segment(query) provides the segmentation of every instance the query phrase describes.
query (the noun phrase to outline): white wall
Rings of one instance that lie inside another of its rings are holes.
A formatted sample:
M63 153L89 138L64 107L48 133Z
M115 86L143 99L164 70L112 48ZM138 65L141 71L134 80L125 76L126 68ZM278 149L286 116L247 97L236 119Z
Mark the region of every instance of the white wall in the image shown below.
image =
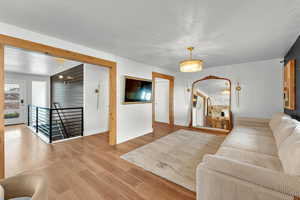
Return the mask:
M175 85L175 124L182 125L188 125L190 119L189 114L190 96L190 92L187 92L187 88L191 88L192 81L198 80L207 76L212 75L229 78L232 83L232 110L235 118L236 117L270 118L273 113L276 112L283 111L282 90L282 65L279 58L270 60L255 62L232 65L210 68L206 68L202 71L197 73L188 73L182 74L178 72L177 76L179 79ZM237 108L235 88L238 81L240 82L242 89L240 93L240 106Z
M153 132L152 125L152 103L142 104L123 104L124 98L124 77L125 75L147 79L152 79L152 73L153 71L167 74L172 75L173 73L159 68L143 64L126 59L119 58L118 63L118 98L119 105L118 116L118 137L117 139L119 143L149 133Z
M143 135L152 131L152 115L151 104L122 105L123 100L124 80L124 75L136 76L137 77L151 79L152 77L152 71L155 71L163 73L171 74L171 73L156 67L143 64L124 58L120 57L98 50L52 37L34 32L4 23L0 23L0 34L3 34L48 45L73 51L88 55L110 60L117 62L117 124L117 144L133 138Z
M32 88L32 99L31 97L32 102L30 102L34 105L41 107L48 107L49 103L49 98L47 98L49 95L49 86L47 85L47 81L33 81L31 82Z
M108 131L109 117L109 69L107 68L89 64L84 64L84 123L84 135L90 135L94 134L101 133ZM99 94L95 93L95 89L99 89Z

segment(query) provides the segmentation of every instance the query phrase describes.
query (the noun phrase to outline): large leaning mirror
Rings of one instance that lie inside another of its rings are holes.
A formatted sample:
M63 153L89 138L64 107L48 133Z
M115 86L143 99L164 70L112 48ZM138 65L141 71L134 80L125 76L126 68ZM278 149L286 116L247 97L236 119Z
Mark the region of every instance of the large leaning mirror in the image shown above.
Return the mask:
M192 105L191 118L191 122L190 126L195 128L215 130L223 131L228 133L232 128L232 123L231 100L231 82L229 79L215 76L209 76L194 82L192 86Z

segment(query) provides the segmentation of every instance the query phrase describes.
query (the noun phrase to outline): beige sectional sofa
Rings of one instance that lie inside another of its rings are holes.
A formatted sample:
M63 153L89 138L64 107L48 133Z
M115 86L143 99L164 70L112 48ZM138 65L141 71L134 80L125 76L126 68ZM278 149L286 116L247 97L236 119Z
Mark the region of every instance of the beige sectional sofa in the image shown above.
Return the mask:
M297 121L282 113L277 113L271 119L268 126L263 127L247 126L237 125L227 137L215 155L206 155L203 161L197 168L197 200L293 200L300 196L300 123Z

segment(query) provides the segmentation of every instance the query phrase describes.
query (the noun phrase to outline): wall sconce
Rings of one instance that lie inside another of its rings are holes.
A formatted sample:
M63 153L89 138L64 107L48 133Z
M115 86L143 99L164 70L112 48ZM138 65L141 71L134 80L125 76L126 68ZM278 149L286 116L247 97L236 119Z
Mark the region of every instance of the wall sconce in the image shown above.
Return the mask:
M238 81L235 88L236 92L236 99L237 107L239 107L240 101L240 92L242 88L241 87L239 82Z

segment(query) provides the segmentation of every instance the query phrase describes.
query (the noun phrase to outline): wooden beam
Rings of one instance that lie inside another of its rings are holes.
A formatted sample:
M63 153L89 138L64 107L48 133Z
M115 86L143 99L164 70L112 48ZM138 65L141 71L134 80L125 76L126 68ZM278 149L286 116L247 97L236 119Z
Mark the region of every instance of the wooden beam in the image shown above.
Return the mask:
M12 46L24 49L31 51L35 51L40 52L51 55L52 56L59 57L72 60L83 62L91 64L99 65L111 68L112 67L116 65L116 63L115 62L91 56L86 55L79 53L59 48L46 45L26 40L13 37L1 34L0 35L0 44Z
M174 124L174 77L173 79L169 79L170 83L169 90L169 120L170 126L172 126L173 128Z
M5 175L5 153L4 149L5 145L4 136L4 46L0 44L0 114L1 112L0 119L0 179L3 179Z
M152 72L152 77L166 79L170 80L174 80L175 79L174 76L172 76L160 73L154 72Z
M116 99L117 89L117 78L116 65L114 65L114 66L110 68L110 80L109 78L110 85L110 89L109 94L110 92L109 105L109 129L110 133L109 142L110 145L115 145L116 143L117 124L116 120L117 114L117 103Z
M154 72L152 72L152 101L151 99L152 103L152 128L154 128L155 118L155 97L156 93L155 88L156 88L155 79Z
M31 51L41 52L53 56L67 59L96 65L110 68L110 88L109 109L110 107L109 116L109 145L115 145L116 143L117 132L116 123L117 116L116 101L117 83L116 85L117 69L117 63L113 61L103 59L63 49L43 44L22 39L0 34L0 97L0 109L1 113L0 120L0 178L4 178L4 160L5 156L4 147L4 46L11 46Z

